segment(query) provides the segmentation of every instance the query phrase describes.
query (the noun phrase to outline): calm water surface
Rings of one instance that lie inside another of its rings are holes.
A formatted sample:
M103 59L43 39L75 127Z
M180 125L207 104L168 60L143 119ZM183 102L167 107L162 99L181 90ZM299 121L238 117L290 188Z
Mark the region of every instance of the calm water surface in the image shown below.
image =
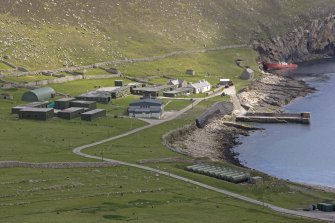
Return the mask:
M287 179L294 181L335 187L335 60L331 61L324 61L312 64L301 65L294 75L296 78L303 79L313 86L317 88L317 92L302 99L295 100L283 110L295 112L310 111L312 114L312 125L288 124L259 124L260 127L266 128L266 131L260 131L253 133L250 137L240 137L242 144L233 150L239 153L239 158L242 163L247 166L262 171L280 178Z

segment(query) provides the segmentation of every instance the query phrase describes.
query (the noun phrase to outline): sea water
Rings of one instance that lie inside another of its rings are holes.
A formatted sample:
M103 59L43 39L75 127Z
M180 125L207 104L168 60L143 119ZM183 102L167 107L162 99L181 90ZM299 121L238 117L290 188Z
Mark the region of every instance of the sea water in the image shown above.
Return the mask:
M303 98L297 99L282 109L288 112L311 112L312 116L311 125L293 124L257 124L257 126L267 129L264 131L257 131L246 137L240 137L242 144L234 149L235 152L239 153L238 157L242 164L280 178L287 179L298 182L335 187L335 60L328 60L315 63L304 64L300 65L299 69L292 74L295 78L304 80L311 86L317 88L316 92Z

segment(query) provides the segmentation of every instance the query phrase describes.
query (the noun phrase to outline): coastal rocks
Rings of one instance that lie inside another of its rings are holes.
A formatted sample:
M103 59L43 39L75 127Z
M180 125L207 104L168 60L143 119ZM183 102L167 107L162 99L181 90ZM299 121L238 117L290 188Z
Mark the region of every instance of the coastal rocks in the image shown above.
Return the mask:
M222 117L212 118L203 128L196 128L195 125L191 125L186 128L180 129L168 134L164 139L169 143L164 143L169 148L177 152L197 158L202 157L207 157L214 161L221 160L226 160L236 165L241 165L232 148L239 144L239 135L248 135L250 131L258 130L260 129L240 125L228 122ZM304 96L315 91L315 90L302 81L295 80L289 77L273 74L265 75L260 79L252 84L238 95L242 105L250 108L249 111L271 111L280 109L280 107L287 104L295 98Z
M292 79L292 78L285 76L273 74L268 75L264 75L260 80L255 82L242 91L238 96L242 106L249 108L249 111L263 111L267 111L278 110L282 106L287 104L294 99L298 97L302 97L306 95L315 91L315 89L308 86L305 82Z
M259 41L253 41L254 48L258 51L260 55L262 60L267 62L272 61L279 61L298 62L322 58L331 56L335 56L335 16L330 16L324 19L314 20L311 25L306 28L301 27L297 28L292 32L284 36L271 38L270 40L264 43L260 43Z
M244 128L237 125L232 125L226 124L226 120L223 118L215 118L203 128L199 129L200 128L190 127L190 129L185 130L186 134L183 132L174 132L175 137L171 138L170 144L173 148L177 148L183 153L196 158L207 157L214 161L224 159L236 164L239 164L238 160L235 159L235 155L231 150L235 145L239 144L238 139L238 135L248 135L248 131ZM181 137L176 137L178 135Z

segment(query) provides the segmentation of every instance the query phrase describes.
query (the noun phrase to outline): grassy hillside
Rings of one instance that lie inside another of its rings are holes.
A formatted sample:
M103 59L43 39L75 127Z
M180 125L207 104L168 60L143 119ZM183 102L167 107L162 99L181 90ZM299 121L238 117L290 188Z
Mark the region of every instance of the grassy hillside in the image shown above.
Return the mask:
M0 57L14 64L23 66L31 70L90 64L103 61L158 55L178 50L205 48L233 44L249 43L254 38L265 38L286 32L297 26L308 24L310 20L329 14L335 7L334 0L231 0L93 0L0 0ZM224 222L316 222L312 220L296 218L275 213L263 207L250 204L159 175L123 166L109 168L63 169L56 170L23 168L1 169L0 196L0 222L49 222ZM139 98L135 96L118 99L107 105L99 104L99 108L107 109L107 117L93 122L83 122L79 118L69 121L55 118L46 122L19 120L9 112L12 106L25 103L19 98L28 89L0 89L0 93L8 93L14 96L14 100L0 100L0 160L14 160L35 162L66 161L95 161L80 157L71 152L74 147L117 135L148 124L140 120L122 117L130 102ZM151 62L121 64L116 67L127 76L135 76L158 84L167 83L163 75L184 79L191 83L204 78L214 85L222 78L231 78L239 90L250 82L238 80L242 69L235 64L235 59L242 59L244 64L257 71L257 53L248 47L220 51L182 55ZM209 106L218 101L228 100L228 97L219 96L202 102L186 113L174 120L124 138L87 149L86 153L132 162L148 159L186 158L182 155L172 152L162 145L161 139L165 133L190 123ZM220 188L229 190L283 207L297 209L316 202L329 201L333 194L318 191L275 179L260 173L251 172L264 177L264 183L259 185L243 184L237 185L186 171L184 167L189 163L147 163L148 166L169 171ZM75 95L92 90L99 86L114 86L114 79L88 79L50 85L58 92ZM190 104L190 100L177 100L164 99L165 110L179 110ZM40 75L2 78L6 81L25 82L54 78ZM0 61L0 71L5 74L12 72L11 68ZM102 69L87 69L86 75L105 74ZM194 69L197 75L191 76L185 74L185 69ZM221 160L220 165L231 165ZM126 84L131 80L121 78Z
M263 38L290 30L297 26L307 24L311 19L321 17L332 12L335 6L335 2L331 0L285 0L281 1L271 0L229 0L225 1L217 0L173 0L169 1L131 0L114 1L110 0L83 1L67 0L60 1L48 0L36 0L18 1L2 0L0 11L0 57L7 55L14 64L26 66L30 69L49 68L78 65L111 60L118 58L147 56L182 49L199 48L240 43L248 43L253 38Z

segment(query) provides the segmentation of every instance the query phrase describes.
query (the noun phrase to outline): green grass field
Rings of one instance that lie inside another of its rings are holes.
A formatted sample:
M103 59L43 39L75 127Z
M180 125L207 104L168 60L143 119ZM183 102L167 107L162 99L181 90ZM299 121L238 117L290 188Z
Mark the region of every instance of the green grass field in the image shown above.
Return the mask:
M228 222L254 221L265 222L306 222L306 219L297 219L272 213L268 210L239 201L180 182L164 177L159 177L143 171L121 167L97 169L62 169L58 170L34 169L0 169L2 180L0 184L1 197L0 208L0 221L16 222L24 216L25 222L59 222L74 221L89 222L128 221L149 222L191 222L218 221L222 219ZM15 160L35 162L62 161L97 161L76 156L71 152L74 147L123 133L146 124L142 121L123 117L130 102L139 98L138 96L129 96L121 99L113 100L111 104L101 104L97 106L108 110L108 117L92 122L84 122L79 119L68 121L55 118L46 122L19 120L10 114L10 107L23 103L20 98L25 89L0 90L15 96L13 101L0 100L0 145L1 151L0 160ZM118 68L127 75L152 78L157 84L168 79L154 77L165 73L174 77L181 77L189 81L208 79L214 84L220 77L232 78L239 89L249 83L238 79L238 75L241 70L233 63L237 57L242 58L255 69L255 53L248 49L238 49L165 59L156 63L142 63L123 66ZM182 127L193 122L196 117L212 104L230 98L218 96L202 102L175 120L118 140L85 150L85 152L99 156L103 153L105 157L131 162L148 159L159 159L184 156L171 151L162 145L161 136L168 131ZM152 167L167 170L202 182L284 207L291 208L302 208L309 204L327 200L331 194L313 190L280 181L264 175L265 182L262 186L248 185L237 185L185 171L183 163L172 163L168 164L146 164ZM56 91L75 95L101 87L114 86L115 79L106 79L102 80L82 80L52 85ZM179 110L190 104L190 100L162 99L167 106L164 110ZM199 73L194 77L189 77L181 73L190 66ZM156 212L165 218L159 218ZM11 210L15 205L15 213ZM172 66L178 62L179 66ZM126 84L129 80L123 79ZM157 72L158 67L162 70Z
M40 75L35 75L33 76L28 76L12 77L7 77L3 78L4 81L13 82L32 82L42 80L46 80L55 78L55 77Z
M11 70L12 68L5 64L1 62L0 63L0 70Z
M12 169L0 169L1 176L0 193L1 199L0 213L0 222L53 223L64 222L170 222L274 222L317 222L311 220L294 218L274 213L261 207L248 204L217 193L201 189L192 185L172 180L166 177L126 167L111 167L113 168L87 169L22 169L18 168Z
M138 63L132 64L128 64L117 67L121 72L128 76L133 76L146 78L154 82L163 83L167 83L167 79L157 78L157 76L165 75L173 78L186 80L188 82L192 82L194 83L202 79L205 79L213 85L217 84L221 78L229 78L235 82L238 90L245 87L248 82L239 80L239 76L243 71L243 69L235 65L235 60L238 59L244 60L244 64L250 67L258 73L258 66L256 62L257 53L251 49L247 48L243 48L239 49L230 49L214 52L200 53L173 57L153 62ZM185 73L187 69L192 69L196 71L196 76L191 76Z
M271 203L280 206L288 208L302 208L309 204L319 202L331 198L332 194L308 189L304 187L298 186L272 178L261 173L266 182L260 186L245 184L237 185L213 178L188 172L184 169L185 165L171 164L154 164L149 166L170 171L183 176L225 189L229 190ZM206 102L202 102L192 110L176 120L143 131L121 139L85 150L85 152L94 155L99 155L103 151L105 157L109 157L113 159L125 161L133 163L142 160L148 159L157 160L177 156L177 154L168 150L162 145L161 140L163 134L168 131L182 127L186 124L191 123L194 119L206 106ZM219 97L212 99L211 103L216 102ZM254 175L259 175L260 173L253 172ZM220 164L230 165L223 162Z

